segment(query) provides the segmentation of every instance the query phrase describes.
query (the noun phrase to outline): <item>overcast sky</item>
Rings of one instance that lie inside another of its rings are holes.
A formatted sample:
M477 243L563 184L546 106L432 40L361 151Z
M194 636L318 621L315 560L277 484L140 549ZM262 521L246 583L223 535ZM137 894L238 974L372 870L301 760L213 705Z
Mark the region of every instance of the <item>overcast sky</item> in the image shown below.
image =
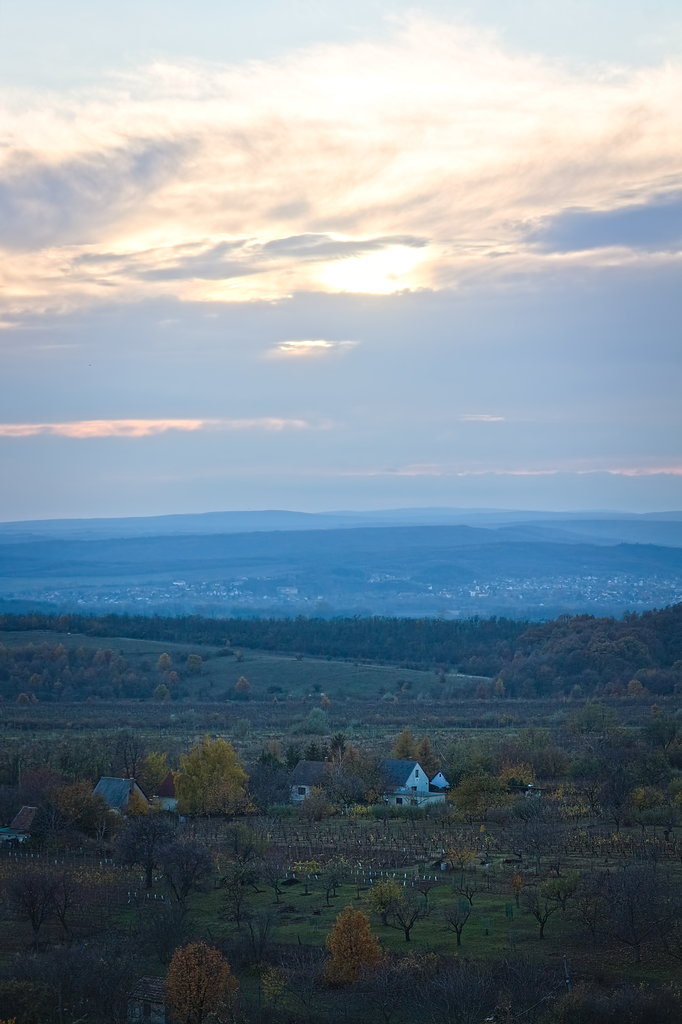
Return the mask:
M82 0L0 0L0 520L258 508L330 509L420 506L657 510L682 508L682 276L682 10L678 0L436 0L425 2L278 0L125 0L103 4Z

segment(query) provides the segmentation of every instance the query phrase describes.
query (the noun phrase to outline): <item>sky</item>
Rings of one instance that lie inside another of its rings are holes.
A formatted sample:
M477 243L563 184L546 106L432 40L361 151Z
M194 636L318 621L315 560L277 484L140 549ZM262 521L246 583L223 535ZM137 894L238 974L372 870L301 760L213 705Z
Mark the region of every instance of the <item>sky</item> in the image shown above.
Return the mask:
M120 0L116 4L66 0L0 0L0 474L0 520L156 514L258 508L317 510L434 506L658 511L682 508L682 10L678 0L435 0L423 3L307 0Z

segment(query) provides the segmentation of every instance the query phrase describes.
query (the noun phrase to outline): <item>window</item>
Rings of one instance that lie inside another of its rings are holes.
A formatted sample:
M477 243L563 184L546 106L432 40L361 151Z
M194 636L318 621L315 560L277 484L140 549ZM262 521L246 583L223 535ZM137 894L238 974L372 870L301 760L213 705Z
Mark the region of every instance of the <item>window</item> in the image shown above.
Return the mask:
M419 776L419 769L415 769L415 778L418 778Z
M415 798L411 798L410 801L410 805L414 806L418 806L418 800Z
M302 795L305 796L306 794L306 787L304 786L299 786L298 789L298 795Z
M401 797L396 797L396 805L402 805L403 803L403 798Z

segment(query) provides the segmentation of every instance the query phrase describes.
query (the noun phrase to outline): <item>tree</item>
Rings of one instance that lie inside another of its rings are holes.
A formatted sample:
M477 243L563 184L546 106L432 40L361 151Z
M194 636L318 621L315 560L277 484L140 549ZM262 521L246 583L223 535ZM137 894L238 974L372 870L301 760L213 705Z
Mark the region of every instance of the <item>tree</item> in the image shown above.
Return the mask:
M482 772L478 774L466 776L460 783L449 795L448 799L455 803L456 807L469 821L478 820L486 820L488 812L491 808L507 801L506 786L488 773Z
M544 932L546 924L550 917L559 910L560 904L552 899L551 893L546 892L543 886L536 888L529 888L525 890L522 898L524 909L534 917L538 923L539 929L539 938L544 940Z
M377 966L381 962L382 954L378 941L371 931L369 919L364 911L348 906L339 914L333 927L326 940L326 944L331 956L327 966L327 977L333 984L344 985L355 981L363 970Z
M152 889L154 868L159 864L160 850L174 839L175 830L168 818L158 813L151 813L130 818L118 839L118 851L123 861L132 864L138 864L144 868L146 877L146 889Z
M202 942L196 942L177 949L171 959L166 980L168 1001L177 1024L202 1024L214 1013L217 1020L229 1020L238 989L238 982L231 972L230 965L218 950Z
M394 901L399 898L402 892L402 886L394 879L382 879L373 884L366 896L366 900L372 910L380 916L382 925L388 926L388 911Z
M402 760L412 760L416 759L417 747L417 742L410 728L406 726L396 739L393 749L392 754L394 758Z
M189 654L186 660L186 668L189 673L195 675L200 674L203 666L203 660L201 656L197 654Z
M141 777L142 787L147 795L151 796L157 794L161 784L168 776L170 769L168 763L168 757L165 752L155 751L151 751L145 758Z
M344 871L348 870L348 862L342 857L334 857L324 865L319 877L320 885L325 894L326 905L329 906L330 902L330 896L335 897L337 888L342 884Z
M52 792L52 802L65 824L92 837L99 835L103 836L107 831L113 831L117 824L116 817L101 796L92 792L91 785L82 781L56 788Z
M130 779L137 779L141 773L146 754L144 743L138 732L130 730L123 730L118 735L115 748L124 777Z
M8 888L9 903L18 915L28 920L32 929L34 950L38 949L39 932L43 925L53 914L55 893L57 888L57 877L52 871L33 867L22 867L12 875Z
M444 908L443 913L447 927L455 931L456 934L457 946L461 946L461 936L463 930L470 918L472 911L472 905L467 899L461 899L456 903L454 903Z
M428 736L424 734L419 741L416 751L416 758L430 779L436 774L438 763L430 740Z
M197 843L185 841L172 843L162 847L158 854L166 884L174 897L180 904L184 904L190 892L200 890L213 869L213 862L209 851L203 846Z
M251 691L251 682L243 675L239 677L234 685L234 690L236 699L247 700Z
M413 889L401 887L400 895L389 904L387 916L389 926L402 931L406 942L411 941L411 930L417 922L428 916L428 908Z
M241 808L245 801L245 786L247 776L232 745L221 738L213 740L206 737L180 759L180 770L176 780L179 813L220 814L233 814Z

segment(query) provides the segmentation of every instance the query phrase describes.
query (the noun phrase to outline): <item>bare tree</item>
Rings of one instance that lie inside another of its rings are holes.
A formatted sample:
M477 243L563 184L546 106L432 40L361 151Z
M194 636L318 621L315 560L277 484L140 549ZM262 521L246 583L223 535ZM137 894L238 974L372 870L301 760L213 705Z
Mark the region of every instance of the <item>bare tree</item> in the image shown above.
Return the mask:
M402 931L406 942L410 942L412 929L417 922L429 915L424 902L412 888L404 888L400 894L391 901L387 909L387 922L389 926Z
M456 935L457 946L461 946L461 938L463 930L470 918L472 911L472 903L464 898L444 908L443 913L446 923L446 927L454 931Z
M58 884L57 876L50 870L31 866L20 868L9 881L7 892L9 903L17 915L27 920L33 933L33 948L38 950L39 934L44 923L54 914L55 894Z
M544 891L542 886L525 889L522 898L522 902L524 910L533 916L539 924L539 938L544 940L544 933L546 924L550 917L560 909L559 903L550 899Z
M167 887L179 904L184 904L191 891L200 891L213 869L213 860L208 850L197 842L180 841L162 846L157 853Z

